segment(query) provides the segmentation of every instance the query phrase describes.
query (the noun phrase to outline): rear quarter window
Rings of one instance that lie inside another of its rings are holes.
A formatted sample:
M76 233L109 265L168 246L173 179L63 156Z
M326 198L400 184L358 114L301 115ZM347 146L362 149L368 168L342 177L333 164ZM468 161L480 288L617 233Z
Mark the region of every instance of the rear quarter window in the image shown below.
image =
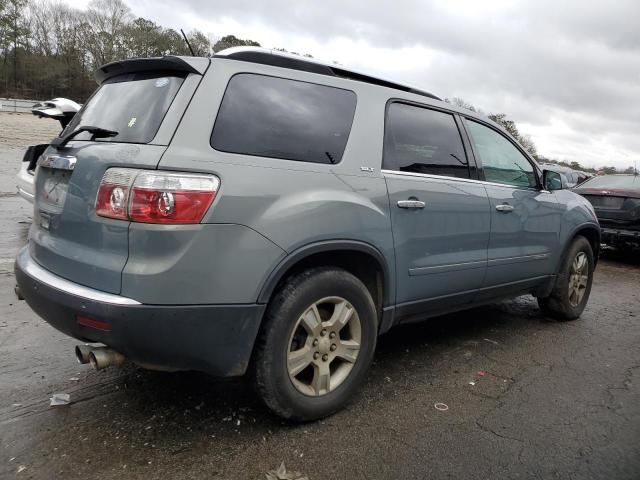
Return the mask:
M225 152L315 163L332 164L340 162L350 133L356 106L356 95L352 91L306 82L254 74L237 74L230 80L221 103L210 141L212 148Z

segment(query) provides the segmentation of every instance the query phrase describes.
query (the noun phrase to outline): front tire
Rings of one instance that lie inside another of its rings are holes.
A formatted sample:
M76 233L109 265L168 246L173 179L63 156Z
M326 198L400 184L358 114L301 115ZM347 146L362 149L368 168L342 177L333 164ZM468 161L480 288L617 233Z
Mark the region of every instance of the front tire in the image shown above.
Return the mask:
M374 302L367 288L357 277L342 269L324 267L310 269L290 277L269 303L254 356L254 378L258 393L269 408L283 418L298 421L310 421L330 415L345 405L361 384L372 361L377 338L377 316Z
M581 315L588 302L592 285L595 264L593 251L588 239L578 235L574 240L564 258L553 289L550 295L544 298L538 298L538 303L544 314L561 321L575 320Z

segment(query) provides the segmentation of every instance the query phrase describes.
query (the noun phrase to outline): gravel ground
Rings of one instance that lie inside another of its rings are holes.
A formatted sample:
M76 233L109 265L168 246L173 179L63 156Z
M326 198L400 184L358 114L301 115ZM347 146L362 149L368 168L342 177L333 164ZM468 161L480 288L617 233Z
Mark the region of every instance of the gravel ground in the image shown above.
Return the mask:
M31 114L0 112L0 146L24 149L28 145L47 142L60 133L61 129L59 122L51 119L38 118Z
M243 380L216 380L200 374L148 372L131 366L99 372L77 365L72 351L76 342L55 331L13 296L12 258L26 239L32 208L14 194L13 179L20 153L17 135L8 140L3 128L0 149L0 318L0 478L75 479L167 478L176 479L260 479L284 461L288 469L304 473L311 479L395 479L486 478L640 479L640 256L632 258L605 252L598 267L590 303L580 320L563 324L544 320L532 298L526 297L397 329L381 338L376 359L365 387L347 409L323 421L304 425L287 424L267 413ZM72 402L69 406L49 407L49 397L56 392L70 393ZM433 407L438 401L449 406L445 412ZM22 123L27 116L10 115ZM2 129L8 117L0 115ZM31 143L35 136L23 135Z

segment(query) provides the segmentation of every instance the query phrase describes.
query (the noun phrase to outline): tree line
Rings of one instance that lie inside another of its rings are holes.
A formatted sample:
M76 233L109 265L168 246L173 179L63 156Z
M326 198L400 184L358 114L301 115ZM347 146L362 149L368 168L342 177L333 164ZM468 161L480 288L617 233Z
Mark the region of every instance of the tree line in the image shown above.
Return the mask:
M505 113L492 113L487 116L492 120L500 125L515 139L516 139L525 150L540 163L549 163L567 167L572 169L597 174L595 173L611 174L622 173L612 166L605 166L598 168L594 168L581 165L578 161L571 161L569 162L546 157L538 153L535 144L530 135L525 135L520 133L515 122L509 119ZM458 96L450 99L446 97L445 101L459 107L468 109L474 112L485 113L473 105ZM637 174L635 167L631 166L622 172L628 174Z
M134 16L129 7L120 0L93 0L85 11L51 0L0 0L0 97L44 99L56 96L66 97L83 103L96 87L93 74L98 67L106 63L127 58L172 55L190 55L190 51L181 33L173 29L163 27L148 19ZM232 46L260 46L257 41L239 39L232 35L223 37L213 43L207 35L195 28L185 34L196 56L206 56Z
M0 97L40 99L65 96L83 104L96 87L93 74L100 65L127 58L172 55L191 55L190 50L181 33L171 28L166 28L148 19L134 16L130 8L120 0L92 0L86 10L80 10L54 0L0 0ZM195 56L206 56L232 46L261 46L258 42L229 35L212 42L208 36L195 28L185 34ZM578 162L567 162L546 158L538 154L535 144L529 135L521 135L515 123L502 113L488 115L491 119L504 127L532 156L540 161L554 163L578 170L593 172L597 170L583 166ZM453 98L447 102L475 111L480 111L461 98ZM615 167L602 167L604 173L616 173ZM628 173L634 173L631 166Z

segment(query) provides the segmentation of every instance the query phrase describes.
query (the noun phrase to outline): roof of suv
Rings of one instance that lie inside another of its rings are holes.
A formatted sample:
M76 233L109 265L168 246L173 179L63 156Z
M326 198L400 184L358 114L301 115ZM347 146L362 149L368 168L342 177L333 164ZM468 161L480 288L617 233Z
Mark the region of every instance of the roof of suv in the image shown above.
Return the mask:
M218 52L214 56L286 68L342 78L369 83L428 97L437 100L442 100L434 94L406 85L377 77L336 64L327 63L311 58L276 50L257 47L233 47Z
M277 50L258 47L232 47L216 53L213 58L229 59L302 71L352 80L376 85L426 97L439 102L444 102L441 98L428 92L403 84L370 75L341 65L323 62L313 58L288 53ZM136 58L113 62L102 66L95 72L95 77L99 85L114 76L135 71L152 71L157 70L204 74L211 59L206 57L174 56ZM472 111L448 103L445 108L460 114L480 120L493 126L512 138L510 134L500 125L496 123L482 113ZM537 162L538 169L542 170Z

